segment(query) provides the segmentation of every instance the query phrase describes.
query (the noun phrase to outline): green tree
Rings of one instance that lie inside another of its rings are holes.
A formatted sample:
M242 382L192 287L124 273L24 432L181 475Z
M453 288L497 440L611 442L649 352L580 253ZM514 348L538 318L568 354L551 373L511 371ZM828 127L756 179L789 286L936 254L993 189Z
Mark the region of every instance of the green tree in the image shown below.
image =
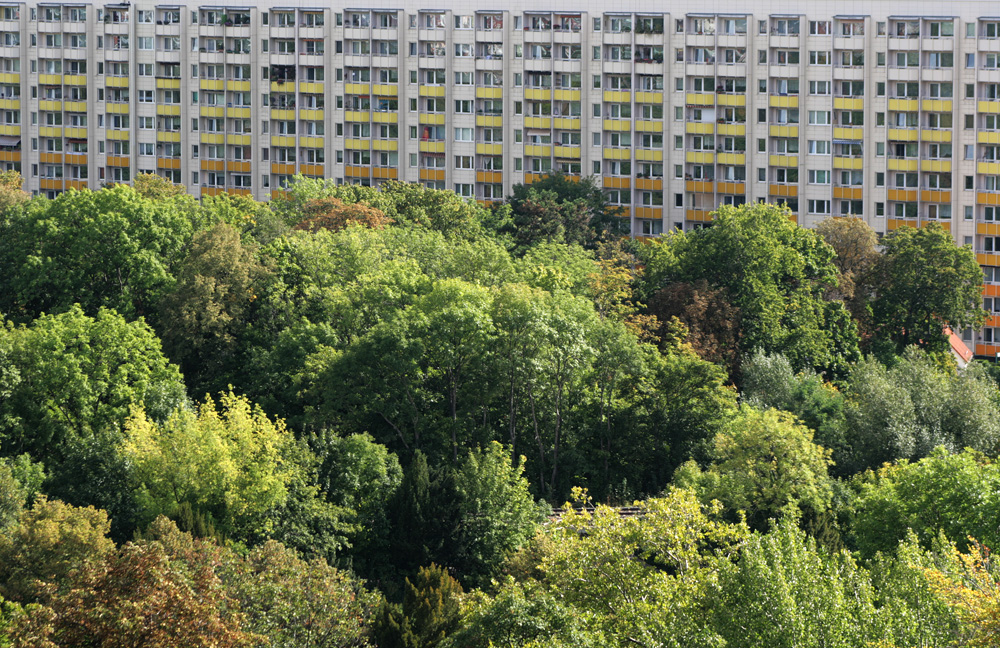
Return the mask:
M0 234L0 282L7 288L0 297L0 310L15 321L29 321L42 313L65 311L78 302L86 313L93 315L102 307L111 308L130 319L155 312L159 297L173 285L172 269L193 232L190 215L173 201L155 201L144 197L126 185L116 185L96 192L70 190L49 201L32 201L19 213L7 221Z
M963 645L970 629L963 628L955 612L944 598L931 588L927 576L927 569L941 569L949 561L940 541L935 541L933 550L922 547L911 533L889 553L879 553L867 561L875 592L875 603L886 621L894 640L889 645L902 646L952 646L957 642Z
M183 184L176 184L165 178L155 173L138 173L134 178L132 184L133 189L143 197L156 201L177 196L183 195L187 192Z
M105 429L88 438L71 437L62 447L61 461L51 470L45 485L45 493L78 507L90 506L106 511L111 519L110 536L116 543L124 543L131 539L139 526L141 514L134 489L133 466L129 460L120 450L124 432L116 429Z
M274 541L269 541L253 549L244 561L238 561L230 574L223 577L227 590L239 603L239 609L244 616L243 629L256 635L267 637L269 646L277 648L332 648L369 646L368 632L377 604L376 597L346 572L335 569L319 558L306 562L293 551Z
M718 499L731 511L744 511L752 527L765 529L767 520L776 517L792 505L816 513L824 512L831 504L832 486L828 471L830 452L812 442L812 432L789 414L775 410L760 411L745 405L728 425L715 438L709 453L712 462L703 473L692 461L681 468L675 481L679 487L694 487L706 501Z
M160 304L160 329L166 351L171 358L180 364L191 385L198 393L219 391L233 382L233 375L243 371L239 358L239 340L244 336L247 312L266 271L256 258L255 246L243 244L238 230L225 223L220 223L211 229L197 233L191 241L186 256L176 270L176 286L165 295Z
M965 327L980 328L985 317L981 302L983 275L970 246L960 247L955 245L949 230L937 227L912 228L904 227L891 232L883 241L883 254L875 265L872 275L872 324L876 342L891 343L898 354L909 345L919 345L932 350L947 350L947 342L943 332L945 326L957 331Z
M740 551L739 560L724 567L714 608L718 627L727 647L746 648L765 645L777 648L835 647L846 648L868 645L887 638L874 603L874 596L869 576L847 552L828 554L800 530L793 520L787 519L780 522L769 534L753 534Z
M153 331L142 321L128 322L115 312L102 309L93 317L86 316L77 305L61 315L43 315L28 326L9 325L0 331L0 347L7 346L9 360L20 378L8 397L0 400L0 436L4 453L17 454L27 452L56 470L65 453L67 440L89 438L101 430L122 428L132 406L144 406L153 418L162 419L185 400L184 386L176 366L169 364Z
M850 531L852 544L865 556L872 556L878 551L891 554L911 529L923 547L929 547L940 531L964 548L968 537L973 536L990 546L1000 540L995 521L1000 511L1000 468L995 461L979 453L969 450L956 454L949 454L942 448L937 448L931 455L913 463L903 461L858 475L850 485L855 493L850 505L851 515Z
M238 538L247 538L256 533L269 534L275 525L268 513L288 500L290 487L303 467L293 460L296 442L281 420L273 420L246 399L230 393L221 397L221 410L208 398L196 411L178 410L160 425L151 420L139 409L127 422L121 451L134 466L135 492L146 522L160 515L172 516L185 501L195 510L212 515L226 533Z
M959 371L952 365L943 365L938 362L939 357L910 347L889 368L872 359L865 359L854 367L846 380L845 393L847 400L844 450L834 458L847 472L855 472L901 458L914 460L927 455L935 446L942 445L953 451L966 447L993 454L1000 443L1000 414L997 388L978 366Z
M568 502L559 520L552 525L553 545L540 564L545 586L586 621L586 629L607 640L599 645L624 646L721 646L719 634L710 626L705 612L715 594L714 586L721 564L731 559L747 536L747 527L718 521L718 505L703 506L690 491L671 489L665 496L637 503L640 515L624 517L610 507L599 505L591 512L585 508L573 509Z
M742 363L743 387L742 397L744 402L761 409L774 408L792 413L813 431L816 443L833 451L835 459L841 457L849 450L845 444L846 400L842 392L813 372L806 370L795 374L787 358L779 354L767 355L757 351ZM836 472L845 471L836 463L831 469Z
M389 555L393 539L387 507L401 485L403 473L397 456L367 434L357 434L341 437L328 430L311 435L307 442L317 457L316 481L327 501L344 511L353 524L350 536L351 549L347 553L355 571L373 579L380 579L380 571L384 565L384 556Z
M628 235L628 221L620 217L616 208L610 206L598 181L592 177L575 178L559 173L553 173L544 176L531 184L515 184L507 201L511 211L511 220L508 226L515 238L525 247L544 240L558 240L561 236L568 243L578 243L592 245L605 233L615 236ZM523 228L528 234L517 231Z
M114 550L114 543L106 537L110 527L106 513L91 507L79 508L40 496L32 507L22 512L15 527L0 535L0 593L3 597L27 603L36 601L39 597L47 598L47 588L61 587L71 573L101 559Z
M597 633L586 631L583 620L576 610L562 602L559 596L533 583L522 584L514 581L506 581L494 599L478 591L471 605L471 610L463 620L462 627L443 642L442 646L469 648L526 648L530 646L583 647L598 645Z
M458 467L454 479L454 496L457 501L458 515L458 527L448 545L454 548L455 555L454 564L461 578L470 585L484 585L497 575L505 560L530 539L541 516L540 511L529 492L527 480L523 477L524 457L516 464L511 462L510 453L500 444L494 441L487 448L469 452Z
M833 263L834 251L813 231L799 227L789 219L787 211L772 205L753 204L737 207L723 206L716 212L712 227L689 233L678 233L643 246L641 254L647 264L644 294L648 295L675 282L692 283L703 280L714 289L721 289L740 314L739 347L744 354L760 349L768 353L779 351L785 354L796 369L811 367L840 373L859 356L856 327L841 303L826 301L824 295L837 283L837 270Z
M384 603L378 614L373 630L376 645L382 648L435 648L450 634L458 629L461 616L459 598L462 593L462 586L448 574L447 570L432 563L429 567L421 567L412 582L407 577L401 605Z
M585 199L561 200L556 192L527 185L515 185L513 194L509 200L512 216L509 229L519 249L524 250L539 242L550 243L556 242L571 244L592 245L597 234L591 226L591 210Z

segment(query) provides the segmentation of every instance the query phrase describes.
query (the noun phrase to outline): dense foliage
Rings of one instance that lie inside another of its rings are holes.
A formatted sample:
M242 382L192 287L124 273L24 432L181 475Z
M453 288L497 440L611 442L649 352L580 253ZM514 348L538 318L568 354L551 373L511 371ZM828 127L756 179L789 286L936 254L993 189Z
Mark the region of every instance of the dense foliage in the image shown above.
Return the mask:
M943 329L980 323L980 277L972 253L935 228L895 230L882 244L861 220L835 219L805 231L774 205L723 207L709 228L641 242L620 238L621 221L596 184L557 176L516 188L507 203L485 207L447 192L394 182L377 189L299 178L268 205L228 194L196 201L160 178L141 176L128 185L30 199L12 174L0 184L0 646L49 648L93 645L386 647L995 645L1000 584L986 547L997 541L1000 392L986 366L958 367L941 342Z

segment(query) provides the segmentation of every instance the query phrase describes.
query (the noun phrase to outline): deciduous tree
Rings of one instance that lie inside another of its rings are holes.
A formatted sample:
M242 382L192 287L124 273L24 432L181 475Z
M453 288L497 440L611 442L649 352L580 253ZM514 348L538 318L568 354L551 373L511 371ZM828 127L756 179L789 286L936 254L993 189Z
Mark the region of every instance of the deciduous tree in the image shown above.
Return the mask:
M75 305L67 312L57 315L43 315L29 325L0 329L0 348L7 346L9 360L19 377L8 397L0 400L0 433L4 453L17 454L25 452L55 468L65 453L65 444L69 438L89 438L99 431L121 429L133 405L145 406L153 419L163 419L186 399L179 370L163 356L158 338L143 321L129 322L115 312L101 309L94 318L86 315Z
M943 332L945 326L958 331L966 327L979 328L986 317L982 307L982 292L983 274L970 247L957 247L948 230L934 226L918 228L904 227L893 231L883 241L884 251L873 270L872 327L877 340L891 343L896 353L914 344L933 350L947 350L947 342Z

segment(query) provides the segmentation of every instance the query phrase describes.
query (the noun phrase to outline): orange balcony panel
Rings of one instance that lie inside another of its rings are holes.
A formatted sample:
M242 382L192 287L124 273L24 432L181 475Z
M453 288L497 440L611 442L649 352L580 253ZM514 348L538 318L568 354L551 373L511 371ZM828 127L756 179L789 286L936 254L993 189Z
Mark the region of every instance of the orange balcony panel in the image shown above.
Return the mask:
M609 206L614 210L613 215L620 218L631 218L632 212L631 208L626 206L614 205Z
M981 192L977 194L977 203L981 205L1000 205L1000 193L991 193Z
M88 165L88 160L87 155L81 154L65 154L64 160L66 164L79 165Z
M251 163L244 161L226 161L226 167L227 171L231 171L245 173L251 173Z
M60 179L44 179L44 178L40 180L40 188L48 190L62 190L64 187L63 181Z
M216 187L203 187L201 191L201 196L216 196L224 192L224 190L220 188Z
M107 159L107 165L114 167L130 167L130 161L128 157L109 156Z
M224 171L225 166L225 162L222 160L203 160L201 163L201 169L205 171Z
M717 186L718 193L731 194L745 194L745 183L725 182L719 182Z
M65 189L73 189L82 190L88 188L88 180L65 180Z
M293 164L273 163L271 166L271 171L273 174L284 175L294 175L296 172L295 165ZM275 192L272 192L272 196L273 196Z
M525 184L531 184L540 181L546 175L542 174L532 173L526 173L525 176Z
M300 165L300 170L302 174L312 176L318 176L322 177L325 176L325 165L307 164ZM249 163L246 163L248 167L249 172Z
M40 158L40 162L43 163L60 164L63 162L63 158L62 154L58 153L41 153Z
M419 173L420 180L441 181L445 180L445 171L437 169L421 169Z
M714 193L714 182L708 181L696 181L690 180L686 182L685 190L689 192L706 193Z
M476 175L476 181L480 183L500 184L503 181L502 176L502 172L494 171L479 171Z
M1000 296L1000 284L985 284L983 290L983 296Z
M661 178L637 178L636 183L637 190L654 190L661 191L663 188L663 182Z
M181 167L180 161L181 162L180 158L157 158L157 167L163 169L180 169Z
M604 177L604 189L629 189L631 186L631 177Z
M859 200L863 199L863 188L845 187L834 187L833 192L833 197L837 199Z
M394 180L398 178L398 170L393 167L376 167L372 169L372 177L378 179L392 179Z
M788 197L796 197L798 194L798 185L769 185L769 194L773 196Z
M250 189L242 188L230 188L226 190L226 192L234 195L245 196L252 196L252 192Z
M713 219L711 210L694 210L690 209L685 211L686 220L698 222L707 222Z
M911 190L889 189L887 193L888 200L892 201L909 202L916 202L918 198L918 192L915 190Z
M975 344L975 355L980 356L985 356L995 360L997 352L1000 352L1000 344Z
M977 263L981 266L1000 266L1000 254L988 253L977 253L976 257L977 259Z
M896 219L890 218L888 221L888 230L892 231L893 230L898 229L905 226L912 227L916 227L917 223L916 219Z
M355 166L347 166L344 174L348 177L366 178L371 176L371 167Z
M663 209L660 207L637 207L635 210L635 214L636 218L649 219L662 219L663 215Z
M926 202L942 203L951 202L951 191L932 191L928 190L920 192L920 200Z
M978 223L976 227L976 234L1000 236L1000 224L994 223Z

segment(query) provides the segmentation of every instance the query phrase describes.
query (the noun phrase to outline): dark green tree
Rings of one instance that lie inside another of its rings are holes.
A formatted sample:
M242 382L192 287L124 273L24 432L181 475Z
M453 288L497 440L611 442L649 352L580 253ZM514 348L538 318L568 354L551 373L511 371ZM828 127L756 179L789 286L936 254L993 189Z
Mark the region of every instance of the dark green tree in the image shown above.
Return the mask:
M380 648L435 648L449 635L458 629L461 618L459 597L462 593L462 586L448 574L447 570L432 563L429 567L421 567L413 580L406 579L401 606L386 602L379 611L374 624L373 633L376 645Z
M561 242L591 246L604 234L620 236L628 233L628 221L617 214L617 210L609 205L599 184L591 177L576 179L559 173L547 175L529 185L525 184L516 184L507 202L510 208L511 220L507 230L522 251L540 242Z
M888 344L898 354L909 345L919 345L931 350L947 350L947 341L943 331L946 326L956 331L966 327L980 328L986 315L982 308L983 275L970 246L960 247L955 244L949 230L937 227L903 228L892 231L883 241L884 252L871 272L873 347Z
M245 337L248 311L266 271L256 257L255 246L244 244L236 228L223 222L210 229L197 233L191 241L185 257L176 270L177 285L161 299L159 315L159 328L166 353L179 364L195 393L217 392L225 389L243 369L239 341Z
M840 374L859 357L857 330L842 302L825 300L826 292L837 284L837 270L833 263L834 251L816 232L800 227L790 220L787 211L772 205L754 204L737 207L723 206L716 212L712 227L689 233L674 234L644 247L641 254L647 265L643 294L649 295L675 282L693 283L703 280L714 289L720 289L740 315L739 348L744 354L760 349L768 353L779 351L787 356L795 369L812 367ZM710 323L699 328L712 330Z

